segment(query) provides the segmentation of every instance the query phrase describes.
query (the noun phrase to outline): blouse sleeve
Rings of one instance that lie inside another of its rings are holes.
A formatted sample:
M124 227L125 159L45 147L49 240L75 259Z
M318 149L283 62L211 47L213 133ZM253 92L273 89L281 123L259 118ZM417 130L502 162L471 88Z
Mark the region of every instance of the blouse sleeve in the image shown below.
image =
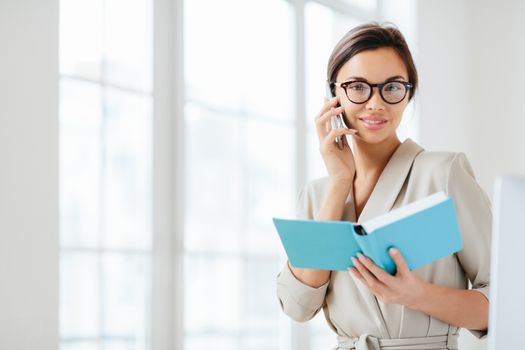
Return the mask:
M472 285L472 289L481 293L489 300L490 254L490 246L492 222L491 202L476 180L471 166L464 153L458 153L454 158L450 167L447 183L447 194L453 198L456 208L458 223L463 239L464 249L457 253L459 261ZM475 336L481 339L487 337L487 330L468 330Z
M305 284L298 280L293 274L287 262L281 271L277 276L277 294L282 310L293 319L300 322L308 321L316 315L322 307L325 299L325 296L329 281L317 288L312 287ZM297 219L313 219L312 199L308 189L308 184L298 194L296 206L296 215Z

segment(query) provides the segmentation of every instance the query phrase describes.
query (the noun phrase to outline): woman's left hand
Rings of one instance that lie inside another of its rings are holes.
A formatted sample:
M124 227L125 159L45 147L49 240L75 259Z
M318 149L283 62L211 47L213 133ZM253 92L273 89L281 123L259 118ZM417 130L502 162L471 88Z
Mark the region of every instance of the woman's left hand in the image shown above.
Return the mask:
M349 268L349 273L351 273L369 288L372 293L381 301L388 304L393 303L400 304L415 309L424 295L427 282L423 280L410 270L400 252L395 248L390 248L389 253L396 265L397 271L395 276L390 275L388 272L378 266L370 259L362 254L358 254L358 259L351 258L355 268Z

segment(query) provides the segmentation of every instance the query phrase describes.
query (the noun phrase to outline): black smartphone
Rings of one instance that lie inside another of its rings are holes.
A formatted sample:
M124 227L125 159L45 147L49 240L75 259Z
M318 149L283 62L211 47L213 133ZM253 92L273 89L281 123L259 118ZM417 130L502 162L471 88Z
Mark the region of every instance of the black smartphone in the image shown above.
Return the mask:
M347 128L347 126L345 125L342 113L334 117L333 115L331 118L331 125L332 129L341 128ZM342 136L337 136L335 140L337 144L339 149L343 150L345 144L344 135ZM331 99L336 96L332 93L332 92L330 84L327 80L326 82L326 97L327 99ZM341 106L338 102L337 107Z

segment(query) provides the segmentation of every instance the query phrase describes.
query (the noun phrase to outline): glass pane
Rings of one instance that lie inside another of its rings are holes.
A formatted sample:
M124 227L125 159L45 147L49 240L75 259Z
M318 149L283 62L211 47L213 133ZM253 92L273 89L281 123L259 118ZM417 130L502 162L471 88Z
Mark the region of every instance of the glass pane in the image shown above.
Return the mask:
M292 103L294 95L292 78L294 74L293 12L289 2L280 0L260 1L228 0L224 1L204 0L185 1L185 36L184 41L186 92L189 99L203 101L215 107L246 111L251 114L289 120L293 119ZM203 22L209 28L214 30L203 30ZM267 21L271 17L271 26Z
M241 141L241 123L238 117L220 115L194 105L188 104L185 111L186 119L186 185L185 228L186 236L185 243L188 250L202 250L239 251L241 246L240 238L243 192L244 194L241 159L243 145Z
M232 349L278 349L284 334L282 326L279 322L281 311L279 303L275 295L275 278L282 265L282 261L255 258L241 259L226 256L208 257L201 255L190 255L186 258L185 327L188 338L205 338L214 335L234 335L239 342ZM192 340L191 344L197 348L196 342ZM210 302L219 299L220 303Z
M313 180L317 178L324 177L328 175L322 156L319 150L319 139L316 130L311 129L307 131L306 139L307 171L307 181Z
M60 223L61 243L64 247L69 245L84 246L94 246L98 245L100 226L100 182L101 160L101 104L100 89L97 85L71 80L62 80L60 87Z
M95 338L98 334L99 328L99 302L98 255L95 253L61 252L60 267L60 330L62 338L89 337ZM85 344L81 346L89 346Z
M109 348L122 348L122 341L131 346L124 348L144 349L149 345L147 329L149 323L150 305L150 267L149 256L144 256L132 254L107 253L102 256L103 286L102 290L103 296L103 333L106 337L117 338L118 342L112 344Z
M147 91L152 91L152 65L153 49L152 0L105 0L105 29L106 77L108 81L115 84Z
M115 340L105 341L102 344L102 345L101 349L106 350L127 350L144 349L145 347L143 343L139 343L131 337L119 337L119 340ZM127 340L125 339L121 340L121 338L131 338Z
M275 278L282 263L279 258L283 252L271 220L272 216L291 216L293 212L294 184L294 108L294 24L293 9L289 2L278 0L261 2L196 0L185 2L184 50L186 95L185 120L185 249L185 349L282 349L284 335L288 336L287 322L284 326L279 304L275 296ZM226 16L216 16L226 9L231 9ZM202 30L203 22L214 31Z
M362 9L366 11L370 11L371 12L376 10L377 4L377 0L342 0L345 2L354 6Z
M248 120L243 125L242 137L246 146L243 150L243 160L246 170L244 170L245 175L243 215L246 226L243 230L242 238L245 242L242 252L259 253L267 253L275 255L283 250L271 218L276 217L292 217L295 211L293 198L295 193L294 182L294 130L291 126L276 125L262 121Z
M239 349L238 345L239 343L237 337L224 335L207 335L205 336L189 336L185 337L184 350L211 350L209 349L218 350L230 350Z
M187 184L186 205L186 246L189 251L239 251L276 254L281 251L281 246L271 220L271 216L290 217L294 213L293 160L293 146L292 127L284 125L275 125L269 122L250 120L242 120L236 117L213 114L194 105L188 105L186 110L188 143L186 160L188 165L186 178ZM271 134L271 143L267 138Z
M97 341L82 341L78 340L80 341L62 341L60 345L60 350L97 350L99 349Z
M60 0L60 70L61 74L72 75L95 80L101 79L102 43L103 38L102 29L103 0L92 0L88 1L80 0Z
M280 261L274 260L266 260L255 258L242 262L242 297L243 328L243 332L244 337L243 342L247 345L240 348L245 349L250 343L250 348L254 348L256 339L264 340L268 342L267 338L271 336L273 340L272 346L267 348L276 348L278 341L279 326L276 322L281 312L280 304L276 296L276 277L281 267Z
M276 334L270 334L266 335L251 335L241 336L239 348L241 350L264 350L279 349L278 339Z
M104 170L105 216L104 245L110 247L147 248L151 247L151 180L151 156L152 104L151 97L117 91L108 88L104 139L106 147Z
M201 336L207 333L218 333L237 334L245 321L242 317L243 301L245 297L243 293L242 276L243 272L240 260L227 257L214 258L210 257L197 257L187 256L185 260L185 292L184 296L185 304L185 332L190 336Z

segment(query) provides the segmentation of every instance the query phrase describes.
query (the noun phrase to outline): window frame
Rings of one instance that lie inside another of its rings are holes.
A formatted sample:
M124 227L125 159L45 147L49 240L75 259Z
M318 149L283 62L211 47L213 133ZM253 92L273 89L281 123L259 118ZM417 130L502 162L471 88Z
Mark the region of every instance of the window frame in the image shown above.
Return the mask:
M154 25L153 34L154 50L153 67L153 113L154 117L153 132L153 226L152 295L152 319L151 329L152 349L159 350L182 349L184 342L183 280L184 276L183 254L184 204L184 171L176 171L184 168L184 150L185 138L183 113L184 97L183 66L183 0L154 0L153 21Z
M149 259L148 265L150 278L145 280L145 288L150 291L150 300L145 301L152 309L153 305L152 299L153 261L155 256L152 245L148 248L112 247L106 247L102 245L102 228L99 226L98 239L98 246L88 246L64 244L59 239L59 267L62 262L62 256L69 254L93 254L96 259L96 272L98 283L98 315L99 327L103 324L104 312L104 304L101 300L104 292L105 281L103 262L108 256L122 256L145 257ZM86 83L96 87L100 92L101 117L104 121L108 114L107 107L108 93L109 89L117 92L135 95L151 99L153 107L154 97L154 89L142 89L112 82L107 79L107 62L105 58L105 28L102 24L102 59L100 63L100 78L90 78L69 73L61 73L59 64L57 78L60 88L63 81ZM99 332L94 338L76 337L72 339L61 335L61 329L59 324L58 344L59 348L65 343L79 339L83 341L89 340L96 343L98 349L106 339ZM151 323L153 322L150 312L145 321L146 327L144 331L145 339L150 341L145 343L145 349L152 349L151 339L152 335ZM106 157L105 144L103 140L98 146L102 163ZM101 173L99 173L100 185L101 199L105 190L105 182ZM152 241L156 235L152 217L150 223L150 232ZM105 203L101 203L97 209L101 217L104 217ZM150 165L153 166L153 148L149 155ZM61 131L60 116L58 122L58 135L60 139ZM153 173L151 173L151 185L154 185ZM150 120L154 123L155 117L152 113ZM154 215L154 208L150 207L150 214ZM59 284L63 283L61 274ZM151 51L156 47L152 43ZM60 102L61 95L60 90L58 96ZM60 182L57 190L61 191ZM148 137L153 141L151 133ZM149 192L153 195L153 187ZM100 171L104 170L103 163ZM150 2L154 7L154 0ZM60 311L60 299L58 305ZM153 132L153 127L149 130ZM154 36L152 32L152 40Z

